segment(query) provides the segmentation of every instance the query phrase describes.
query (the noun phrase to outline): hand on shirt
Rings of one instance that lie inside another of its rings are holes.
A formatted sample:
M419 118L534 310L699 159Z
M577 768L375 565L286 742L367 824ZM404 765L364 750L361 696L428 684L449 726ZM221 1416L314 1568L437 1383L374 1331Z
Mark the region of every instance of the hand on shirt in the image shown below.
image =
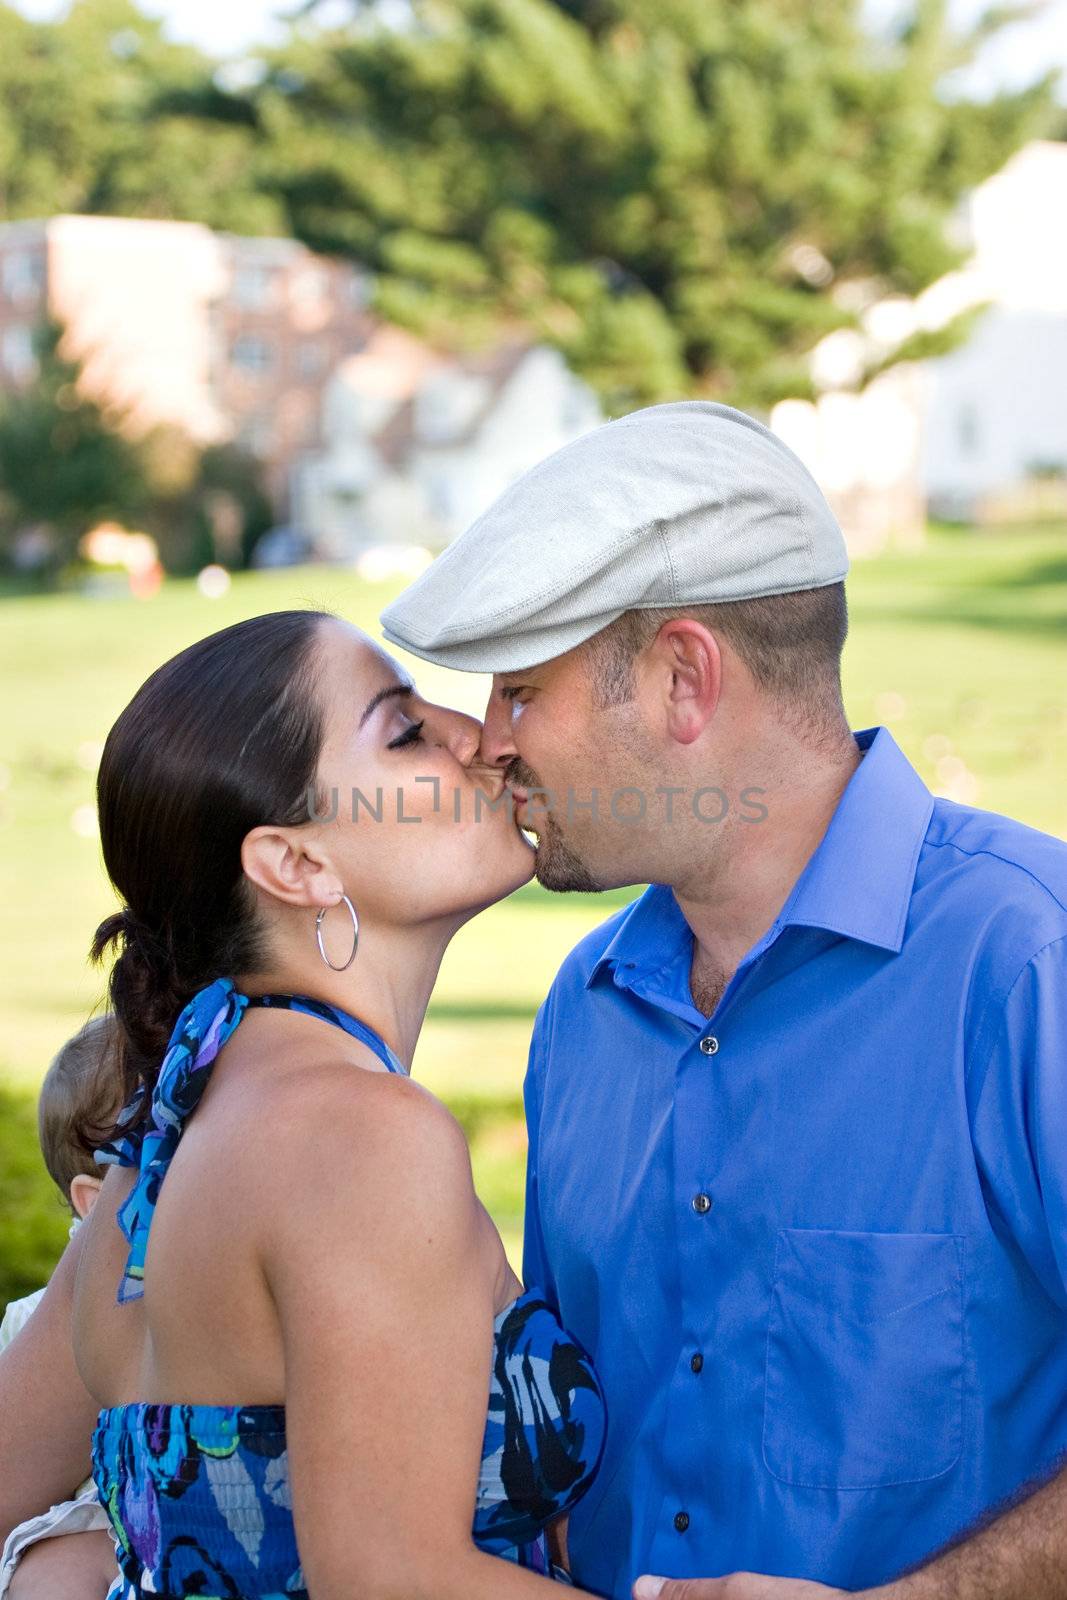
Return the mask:
M744 1572L736 1572L720 1578L708 1579L666 1580L647 1576L639 1578L633 1588L633 1600L828 1600L850 1593L812 1581L767 1576Z

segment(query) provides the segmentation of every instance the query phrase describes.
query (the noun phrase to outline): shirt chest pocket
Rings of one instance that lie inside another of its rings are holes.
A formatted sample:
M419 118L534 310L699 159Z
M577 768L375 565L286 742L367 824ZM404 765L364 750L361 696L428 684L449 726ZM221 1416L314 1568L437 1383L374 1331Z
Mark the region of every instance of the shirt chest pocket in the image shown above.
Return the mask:
M787 1229L778 1232L767 1346L763 1444L764 1464L777 1479L797 1487L861 1490L921 1481L945 1474L958 1461L962 1446L963 1360L963 1239L952 1234L896 1234Z

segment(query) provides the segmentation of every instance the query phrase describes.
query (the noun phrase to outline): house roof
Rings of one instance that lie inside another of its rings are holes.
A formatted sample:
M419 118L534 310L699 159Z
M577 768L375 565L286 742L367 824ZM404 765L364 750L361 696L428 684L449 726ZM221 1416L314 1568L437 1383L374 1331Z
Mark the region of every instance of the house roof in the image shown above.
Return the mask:
M448 370L488 380L485 399L457 430L444 439L420 442L425 449L462 447L476 438L504 388L531 349L529 344L513 341L483 353L458 357L439 357L422 371L418 381L375 436L374 444L385 461L393 468L400 467L416 443L416 400L423 381L431 371Z

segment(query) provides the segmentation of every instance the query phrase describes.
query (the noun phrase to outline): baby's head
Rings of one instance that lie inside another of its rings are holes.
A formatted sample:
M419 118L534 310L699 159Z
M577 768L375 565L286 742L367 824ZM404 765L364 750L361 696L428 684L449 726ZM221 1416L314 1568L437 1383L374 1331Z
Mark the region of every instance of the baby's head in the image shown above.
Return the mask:
M59 1051L47 1071L41 1090L38 1107L39 1138L46 1166L77 1220L86 1217L94 1205L102 1183L85 1130L100 1128L102 1140L118 1112L117 1099L121 1093L121 1077L115 1056L117 1025L111 1012L90 1019Z

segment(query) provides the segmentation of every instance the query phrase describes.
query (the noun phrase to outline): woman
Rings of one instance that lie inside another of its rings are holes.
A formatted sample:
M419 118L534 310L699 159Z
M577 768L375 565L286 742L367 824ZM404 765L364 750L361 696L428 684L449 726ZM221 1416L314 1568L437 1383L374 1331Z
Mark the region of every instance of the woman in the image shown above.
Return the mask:
M125 906L97 930L94 957L119 943L109 994L124 1034L127 1110L119 1129L83 1131L110 1162L98 1206L61 1264L0 1385L0 1519L23 1517L80 1475L91 1428L94 1476L119 1537L123 1595L311 1596L313 1600L525 1600L547 1592L545 1530L585 1492L600 1455L603 1405L587 1361L533 1291L523 1294L475 1192L459 1125L406 1075L442 955L459 926L530 878L531 852L500 798L500 777L478 765L478 723L422 701L391 660L355 630L323 612L282 612L244 622L199 642L155 672L120 717L106 743L97 784L103 859Z

